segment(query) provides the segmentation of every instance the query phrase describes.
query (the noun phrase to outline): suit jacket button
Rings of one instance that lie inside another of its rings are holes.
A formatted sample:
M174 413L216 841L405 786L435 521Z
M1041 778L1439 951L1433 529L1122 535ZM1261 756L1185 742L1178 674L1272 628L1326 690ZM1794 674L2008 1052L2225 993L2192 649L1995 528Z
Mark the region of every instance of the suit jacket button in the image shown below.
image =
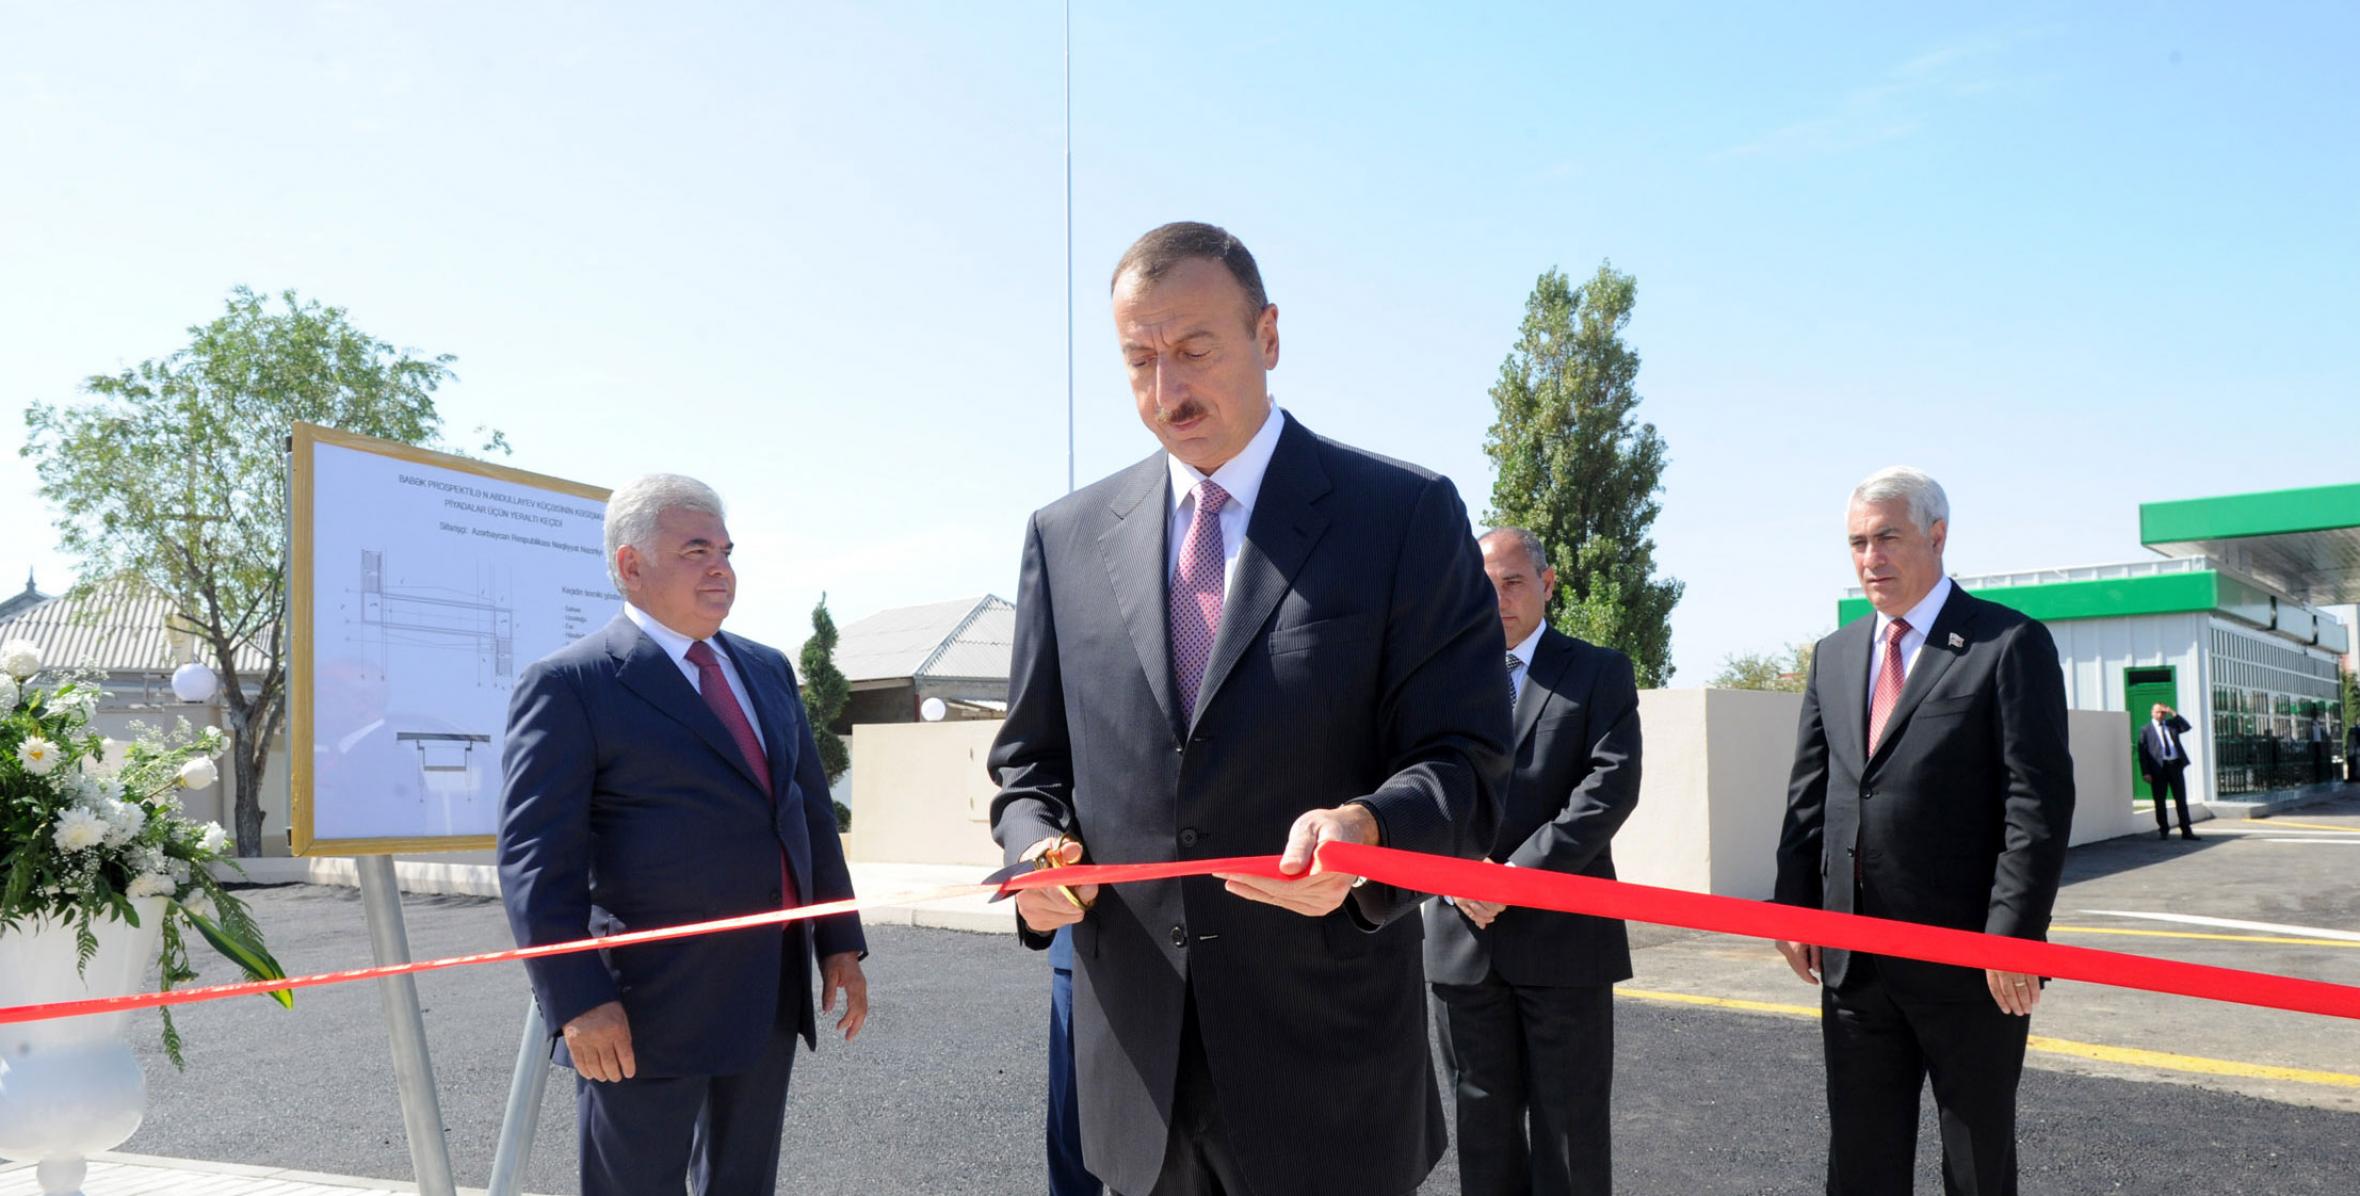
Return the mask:
M1185 924L1175 924L1170 930L1170 941L1175 948L1185 949L1188 943L1188 938Z
M1182 847L1192 847L1197 843L1200 837L1198 831L1193 828L1184 828L1179 832L1178 841Z
M1874 789L1863 789L1860 794L1861 800L1866 800L1873 799L1876 795Z

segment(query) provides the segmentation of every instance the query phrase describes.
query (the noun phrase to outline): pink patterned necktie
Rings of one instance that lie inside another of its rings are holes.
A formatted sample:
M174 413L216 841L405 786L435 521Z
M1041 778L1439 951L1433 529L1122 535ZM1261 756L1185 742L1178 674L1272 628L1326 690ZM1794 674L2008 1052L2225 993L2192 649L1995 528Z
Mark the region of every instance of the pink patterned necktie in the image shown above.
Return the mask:
M1218 515L1231 496L1210 479L1200 482L1194 492L1195 509L1168 591L1168 627L1173 671L1185 720L1193 724L1199 690L1222 615L1224 596L1224 543Z
M1905 619L1895 619L1888 629L1884 651L1872 700L1869 723L1869 749L1872 755L1879 745L1888 720L1904 686L1905 672L1901 652L1901 641L1912 629Z

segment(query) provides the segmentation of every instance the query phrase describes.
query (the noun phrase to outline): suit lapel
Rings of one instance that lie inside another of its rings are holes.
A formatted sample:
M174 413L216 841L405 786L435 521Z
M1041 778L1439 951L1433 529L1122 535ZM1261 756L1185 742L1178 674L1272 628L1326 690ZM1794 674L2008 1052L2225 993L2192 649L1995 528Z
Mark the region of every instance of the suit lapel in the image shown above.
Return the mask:
M717 637L748 689L773 782L773 799L784 790L783 782L792 777L799 751L799 739L787 715L787 705L780 691L782 687L769 669L756 661L752 652L741 642L721 632Z
M1561 682L1574 656L1571 639L1552 629L1544 633L1535 648L1534 659L1527 672L1526 681L1514 712L1514 745L1519 748L1529 738L1550 695L1561 691Z
M1171 670L1166 603L1166 570L1169 515L1169 472L1161 452L1132 467L1108 508L1114 519L1098 539L1121 616L1133 643L1149 687L1177 744L1182 726Z
M619 663L617 679L652 706L699 735L708 745L752 784L759 786L752 769L727 732L671 657L624 615L609 627L608 651Z
M1315 438L1297 422L1288 419L1266 472L1250 518L1236 564L1235 577L1225 597L1222 618L1199 690L1198 711L1206 708L1233 667L1253 642L1290 586L1295 574L1328 526L1328 520L1313 504L1330 489L1328 479L1318 463Z
M1958 634L1974 622L1973 599L1954 584L1910 669L1902 692L1888 718L1884 736L1871 760L1880 759L1888 754L1901 735L1911 714L1931 690L1937 686L1955 661L1966 651L1967 637Z
M1828 701L1822 710L1823 729L1829 732L1833 745L1842 747L1850 760L1866 764L1867 681L1866 676L1876 624L1873 614L1840 631L1831 641L1821 675L1829 680Z

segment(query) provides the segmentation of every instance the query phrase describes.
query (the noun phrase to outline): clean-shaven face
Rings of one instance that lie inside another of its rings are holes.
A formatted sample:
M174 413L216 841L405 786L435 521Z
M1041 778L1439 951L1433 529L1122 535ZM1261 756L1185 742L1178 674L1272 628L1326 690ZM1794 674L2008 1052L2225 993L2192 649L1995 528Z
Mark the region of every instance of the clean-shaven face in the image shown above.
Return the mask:
M1880 502L1853 501L1848 508L1847 532L1853 563L1862 588L1876 610L1893 619L1905 615L1933 589L1943 575L1942 557L1947 531L1946 521L1936 520L1930 528L1921 530L1911 519L1907 500L1896 499Z
M628 544L617 550L618 565L629 600L667 627L695 639L707 639L719 630L734 601L735 574L731 559L733 545L723 519L710 513L673 509L660 514L654 542L647 552Z
M1152 283L1135 270L1125 272L1112 290L1113 315L1139 416L1172 456L1208 475L1236 456L1260 429L1271 410L1265 375L1278 362L1277 306L1269 304L1258 313L1249 311L1245 290L1218 260L1195 258L1181 261Z
M1556 581L1556 573L1552 567L1535 574L1530 556L1515 536L1494 535L1485 537L1480 544L1485 571L1494 586L1506 646L1512 648L1528 637L1544 618Z

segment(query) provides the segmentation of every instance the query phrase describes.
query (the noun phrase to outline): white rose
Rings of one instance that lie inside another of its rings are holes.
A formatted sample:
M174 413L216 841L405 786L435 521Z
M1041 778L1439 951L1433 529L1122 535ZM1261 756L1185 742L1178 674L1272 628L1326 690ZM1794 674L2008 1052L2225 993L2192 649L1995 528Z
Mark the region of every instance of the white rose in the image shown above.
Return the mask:
M207 822L202 825L198 840L198 846L200 850L210 854L218 854L230 845L230 838L225 829L215 822Z
M18 761L30 775L41 776L50 773L62 759L62 753L56 745L38 736L32 736L22 741L17 752Z
M211 897L202 890L198 890L181 899L179 903L186 912L211 922L218 921L218 911Z
M192 758L181 767L178 774L178 782L183 788L200 789L213 785L218 779L218 769L210 759L201 756Z
M59 816L53 835L53 839L60 851L77 852L98 846L105 838L108 824L91 811L79 808L69 808Z
M172 897L176 887L168 875L157 873L143 873L134 877L126 889L126 895L132 899L156 896Z
M21 688L13 677L0 672L0 714L13 711L21 696Z
M0 645L0 671L18 680L28 678L40 671L42 660L39 646L30 640L16 639Z

